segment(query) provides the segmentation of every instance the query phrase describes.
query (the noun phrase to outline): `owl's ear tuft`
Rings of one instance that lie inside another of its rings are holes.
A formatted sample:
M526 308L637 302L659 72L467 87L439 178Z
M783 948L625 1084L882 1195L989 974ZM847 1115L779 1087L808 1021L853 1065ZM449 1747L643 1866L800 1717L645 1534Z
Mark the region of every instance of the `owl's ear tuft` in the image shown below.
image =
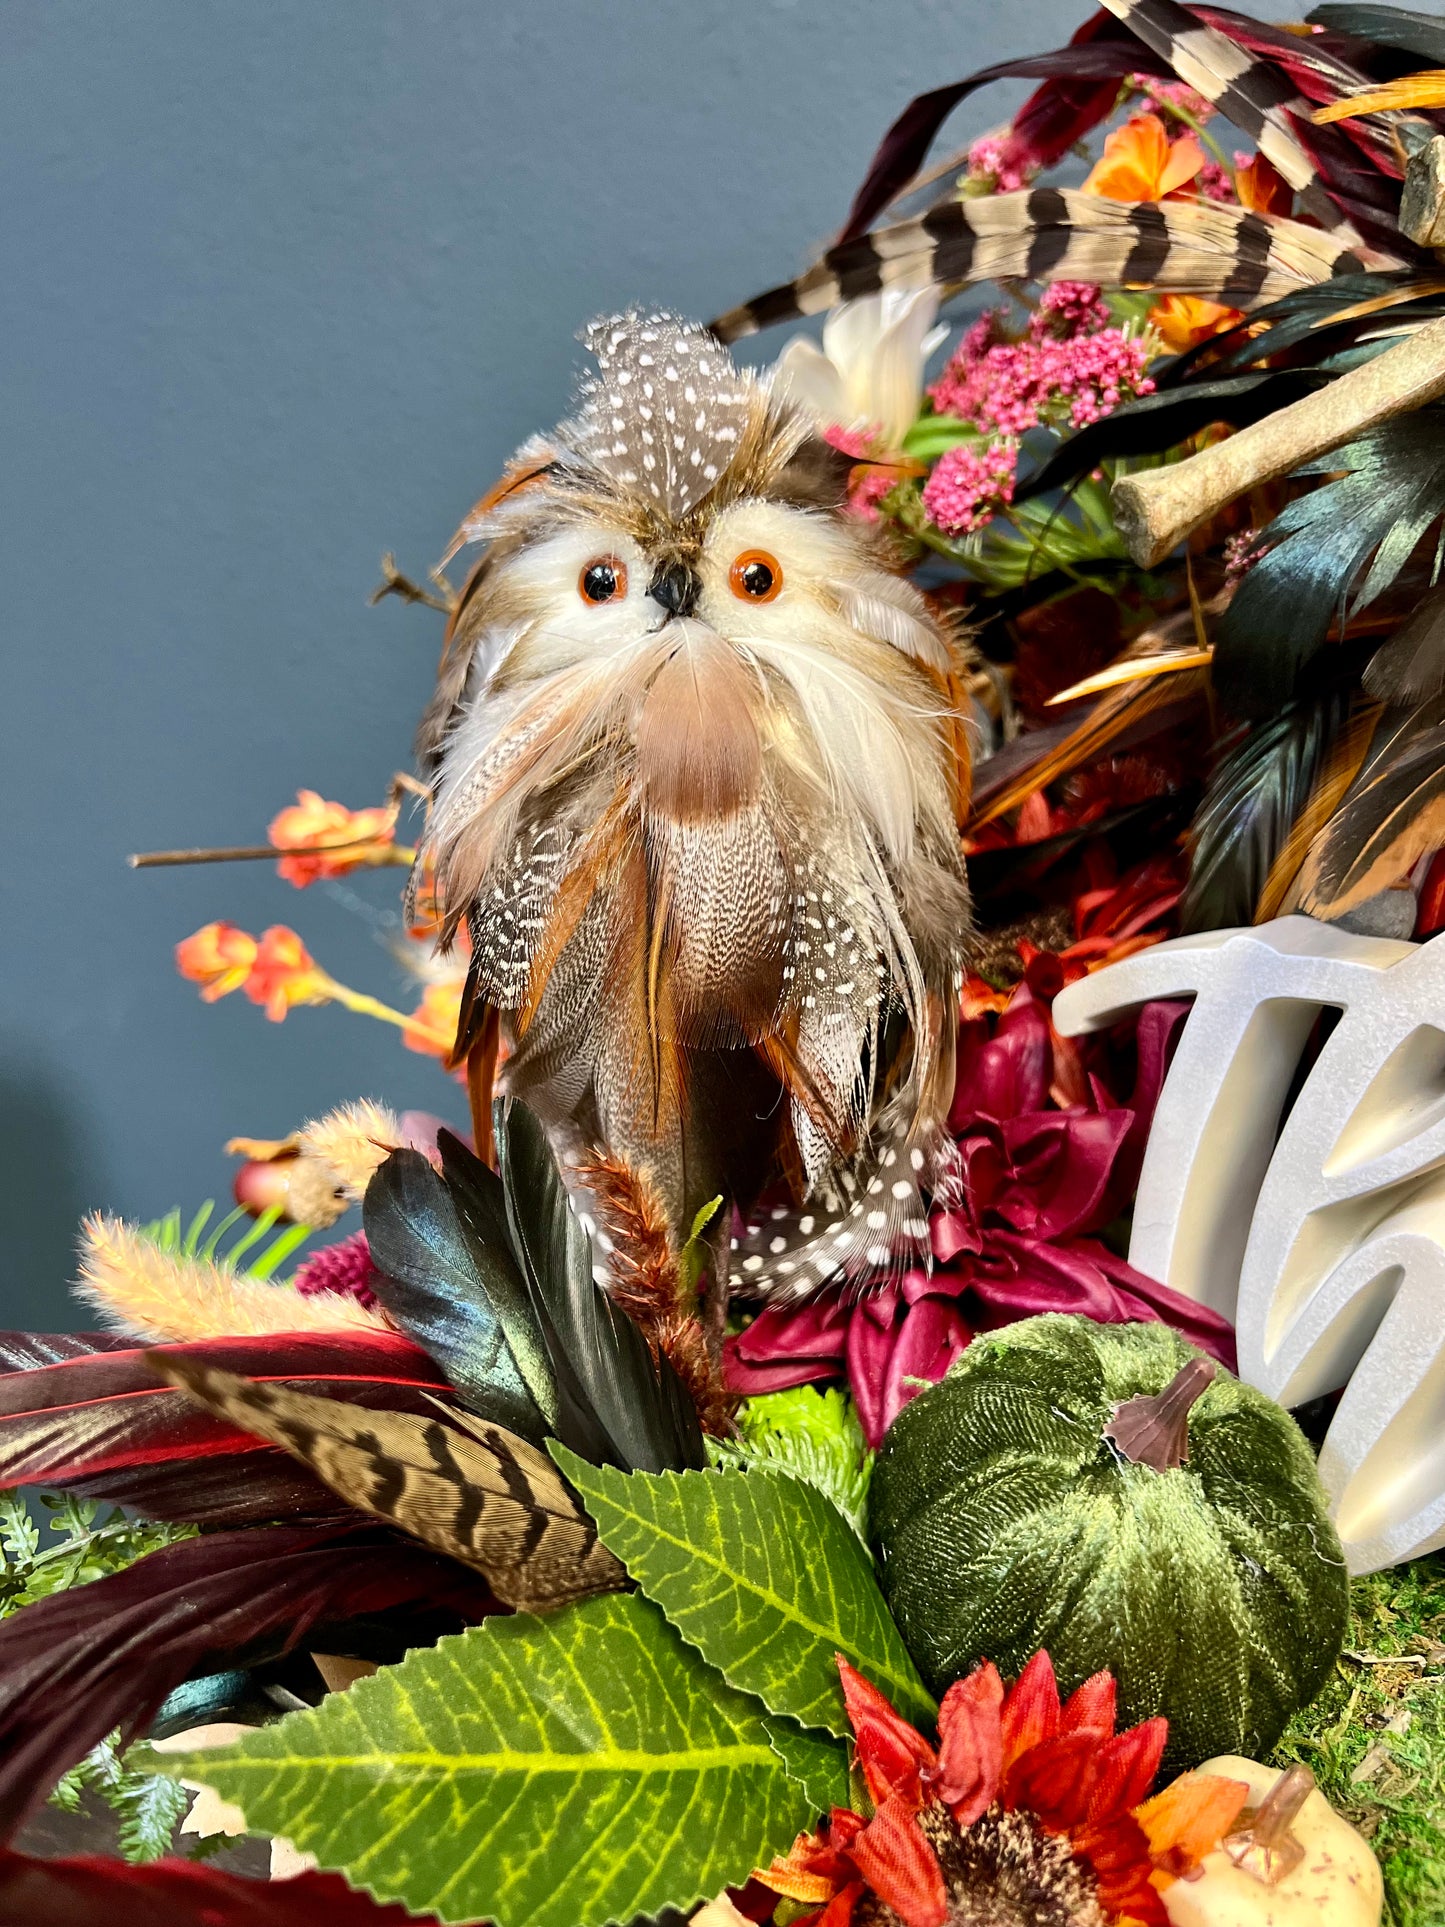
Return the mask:
M493 532L492 517L496 509L526 489L534 487L555 474L561 462L560 452L543 436L534 436L521 446L508 461L501 477L473 506L462 519L441 560L440 566L445 568L463 547L487 539Z
M809 434L799 445L777 476L771 491L779 498L793 506L837 512L846 505L849 479L853 460L818 434Z

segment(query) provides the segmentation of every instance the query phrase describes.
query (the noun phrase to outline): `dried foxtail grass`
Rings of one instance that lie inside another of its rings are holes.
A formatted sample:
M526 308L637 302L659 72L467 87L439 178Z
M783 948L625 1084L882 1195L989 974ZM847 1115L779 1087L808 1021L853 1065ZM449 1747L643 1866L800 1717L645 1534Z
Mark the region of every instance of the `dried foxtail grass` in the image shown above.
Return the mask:
M336 1184L353 1201L361 1198L371 1176L388 1155L404 1143L400 1121L389 1108L364 1098L340 1107L318 1120L306 1124L298 1134L299 1157L317 1161L335 1175Z
M95 1213L83 1223L79 1295L94 1307L109 1328L147 1342L304 1331L392 1331L381 1311L365 1307L348 1295L329 1292L305 1297L289 1286L264 1282L206 1260L163 1251L137 1229L111 1217Z

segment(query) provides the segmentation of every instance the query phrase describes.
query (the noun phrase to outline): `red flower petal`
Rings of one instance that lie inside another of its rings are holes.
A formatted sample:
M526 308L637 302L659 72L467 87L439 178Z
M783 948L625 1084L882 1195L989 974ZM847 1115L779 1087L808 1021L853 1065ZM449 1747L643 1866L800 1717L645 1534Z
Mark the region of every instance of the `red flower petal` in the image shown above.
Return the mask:
M1005 1689L993 1663L987 1661L966 1678L949 1686L941 1705L939 1717L940 1750L936 1792L961 1827L971 1826L996 1799L1002 1772L1002 1741L1001 1712Z
M1115 1724L1117 1693L1116 1683L1111 1673L1103 1670L1085 1681L1070 1697L1062 1709L1061 1732L1066 1733L1088 1731L1108 1738L1113 1736Z
M1060 1702L1053 1666L1046 1651L1035 1654L1007 1694L1002 1711L1003 1760L1006 1769L1032 1747L1054 1737L1059 1731L1061 1716Z
M1008 1809L1023 1808L1035 1814L1052 1831L1066 1832L1084 1822L1091 1809L1091 1793L1095 1779L1099 1740L1095 1734L1085 1732L1057 1736L1028 1750L1006 1771L1002 1797Z
M827 1825L827 1842L829 1847L840 1853L846 1852L866 1824L862 1816L851 1809L834 1807L831 1811Z
M907 1794L892 1794L850 1847L850 1856L874 1893L910 1927L942 1927L947 1915L947 1900L942 1874L935 1854L918 1825L915 1804Z
M853 1880L845 1886L817 1913L808 1917L807 1923L799 1922L797 1927L850 1927L854 1908L864 1889L863 1880Z
M892 1795L906 1794L915 1812L924 1803L919 1771L936 1767L936 1755L920 1734L894 1710L883 1694L840 1654L837 1659L848 1715L855 1733L857 1757L873 1800L881 1807Z
M1099 1825L1134 1808L1146 1797L1157 1774L1167 1738L1169 1722L1162 1718L1153 1718L1112 1739L1100 1749L1097 1774L1089 1811L1089 1823Z
M1147 1839L1137 1822L1126 1814L1098 1829L1086 1828L1070 1837L1076 1856L1089 1864L1095 1876L1101 1903L1110 1916L1149 1923L1151 1927L1166 1927L1167 1913L1150 1878L1153 1868Z

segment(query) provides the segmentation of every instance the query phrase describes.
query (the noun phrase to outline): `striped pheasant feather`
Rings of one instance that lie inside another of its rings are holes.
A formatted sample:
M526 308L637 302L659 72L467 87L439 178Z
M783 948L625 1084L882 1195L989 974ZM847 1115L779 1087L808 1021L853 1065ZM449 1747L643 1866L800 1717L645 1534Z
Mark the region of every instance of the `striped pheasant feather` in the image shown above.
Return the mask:
M1111 287L1133 285L1213 296L1246 309L1363 266L1362 257L1332 232L1215 203L1182 201L1131 205L1066 189L1039 188L940 205L915 218L884 227L835 246L798 279L770 290L713 321L711 328L725 342L890 286L967 283L995 279L1090 282Z
M1299 197L1301 210L1320 221L1342 247L1359 246L1360 235L1327 193L1314 165L1289 123L1285 109L1293 109L1307 120L1311 109L1285 78L1217 29L1202 23L1173 0L1102 0L1102 4L1147 46L1170 64L1177 77L1211 102L1220 113L1250 138Z
M498 1425L453 1410L432 1419L409 1413L371 1409L240 1376L170 1353L150 1353L147 1360L158 1373L212 1413L292 1454L344 1500L484 1574L499 1600L519 1610L541 1610L626 1585L625 1571L601 1542L577 1499L546 1454Z

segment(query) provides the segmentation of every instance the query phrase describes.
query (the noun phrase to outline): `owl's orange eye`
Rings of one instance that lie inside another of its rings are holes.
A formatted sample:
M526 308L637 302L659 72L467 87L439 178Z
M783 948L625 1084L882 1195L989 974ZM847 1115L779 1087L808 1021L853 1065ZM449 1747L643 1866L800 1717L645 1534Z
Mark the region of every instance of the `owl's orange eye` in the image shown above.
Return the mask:
M781 566L773 555L763 550L749 550L739 555L732 563L729 574L729 584L732 592L740 598L760 602L772 601L779 593L783 585L783 574Z
M625 596L627 589L627 572L625 564L615 556L603 556L595 559L583 567L578 580L579 594L588 604L599 605Z

